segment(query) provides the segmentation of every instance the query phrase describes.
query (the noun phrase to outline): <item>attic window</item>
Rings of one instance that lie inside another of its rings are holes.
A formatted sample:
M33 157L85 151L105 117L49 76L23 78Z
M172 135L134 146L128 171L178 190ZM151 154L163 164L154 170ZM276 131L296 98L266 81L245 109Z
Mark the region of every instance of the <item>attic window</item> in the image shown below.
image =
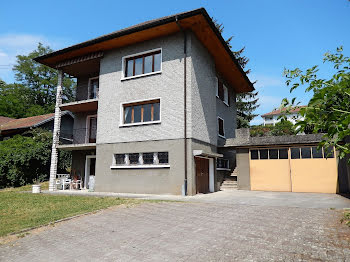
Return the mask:
M129 56L123 58L124 72L124 78L130 78L143 75L147 75L155 73L161 72L161 62L162 60L161 49L156 49L158 50L154 50L141 53Z

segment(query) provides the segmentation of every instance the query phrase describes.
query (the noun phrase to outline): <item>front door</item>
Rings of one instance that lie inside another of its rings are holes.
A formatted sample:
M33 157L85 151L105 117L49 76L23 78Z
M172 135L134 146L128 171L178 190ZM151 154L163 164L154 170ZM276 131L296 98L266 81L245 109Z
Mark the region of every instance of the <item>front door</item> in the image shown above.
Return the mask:
M209 191L209 159L195 157L196 171L196 193L208 193Z
M88 155L86 156L85 167L85 171L84 184L84 188L87 189L93 188L94 183L95 179L96 158L96 156L94 155Z

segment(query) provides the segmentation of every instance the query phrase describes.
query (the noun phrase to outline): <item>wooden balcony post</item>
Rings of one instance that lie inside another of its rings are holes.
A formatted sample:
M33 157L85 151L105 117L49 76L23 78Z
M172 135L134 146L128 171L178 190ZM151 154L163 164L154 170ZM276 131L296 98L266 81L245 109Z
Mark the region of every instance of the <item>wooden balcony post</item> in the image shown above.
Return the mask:
M58 155L57 147L59 143L60 132L61 116L61 111L60 106L62 102L62 92L63 74L62 70L58 70L58 81L56 93L56 98L55 113L54 120L53 141L52 146L51 161L50 170L49 187L49 191L53 191L56 190L55 181L57 175L57 171Z

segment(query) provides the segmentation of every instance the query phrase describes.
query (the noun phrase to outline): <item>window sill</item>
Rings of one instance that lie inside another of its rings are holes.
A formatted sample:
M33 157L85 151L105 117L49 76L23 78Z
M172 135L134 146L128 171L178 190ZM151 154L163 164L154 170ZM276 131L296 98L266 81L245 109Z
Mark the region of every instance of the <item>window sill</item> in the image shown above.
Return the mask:
M218 137L223 138L221 139L226 139L226 137L219 134L218 133Z
M146 125L159 124L161 123L160 119L159 121L142 122L137 123L123 124L119 125L120 128L125 127L137 126Z
M153 75L160 74L163 72L161 71L156 71L158 72L153 72L145 74L135 75L137 76L124 77L124 75L121 79L121 81L123 81L137 78Z
M216 168L216 170L221 171L231 171L231 169L227 168Z
M132 166L134 165L122 166L123 165L119 166L110 166L111 169L153 169L166 168L170 168L170 165L166 164L168 165L163 164L165 165L136 165Z

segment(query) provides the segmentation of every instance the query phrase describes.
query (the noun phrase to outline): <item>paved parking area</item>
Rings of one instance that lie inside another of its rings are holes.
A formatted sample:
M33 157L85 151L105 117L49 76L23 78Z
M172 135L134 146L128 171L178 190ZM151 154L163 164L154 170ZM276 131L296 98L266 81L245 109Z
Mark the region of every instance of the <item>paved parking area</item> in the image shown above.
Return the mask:
M39 233L33 233L17 241L0 246L0 261L350 261L350 229L339 223L340 211L327 208L314 208L267 205L268 201L262 205L239 204L228 201L206 201L198 202L174 202L146 203L128 208L124 207L114 208L64 222Z

